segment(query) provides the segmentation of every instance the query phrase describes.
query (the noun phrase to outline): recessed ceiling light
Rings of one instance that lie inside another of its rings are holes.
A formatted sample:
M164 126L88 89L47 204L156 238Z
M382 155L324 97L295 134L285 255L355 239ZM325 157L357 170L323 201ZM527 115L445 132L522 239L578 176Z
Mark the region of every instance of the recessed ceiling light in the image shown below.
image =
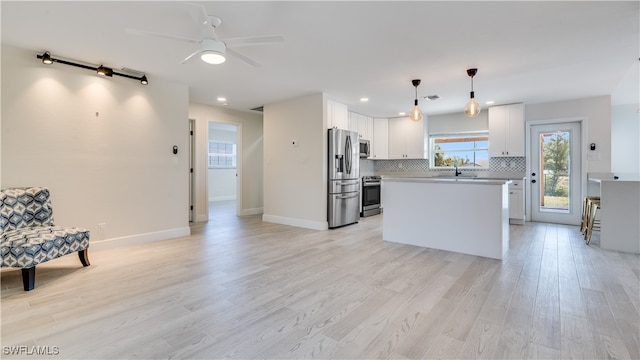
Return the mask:
M486 105L491 105L495 103L494 101L486 101Z
M369 100L370 99L366 97L362 97L361 99L360 97L360 102L368 102Z
M398 115L401 116L405 116L406 114L406 112L399 112Z
M226 98L222 97L218 97L217 100L219 102L226 102L227 100Z

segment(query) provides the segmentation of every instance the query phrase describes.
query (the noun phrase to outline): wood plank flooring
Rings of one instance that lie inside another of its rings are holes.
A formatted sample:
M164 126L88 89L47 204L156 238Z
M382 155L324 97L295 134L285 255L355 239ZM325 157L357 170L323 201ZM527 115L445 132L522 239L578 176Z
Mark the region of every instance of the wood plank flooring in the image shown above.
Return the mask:
M91 266L84 269L74 255L41 264L37 269L35 292L23 292L19 270L5 269L1 272L1 321L2 358L38 358L42 356L6 354L10 346L58 347L59 353L48 358L81 359L179 359L258 358L393 359L448 358L523 359L527 358L592 359L640 359L640 256L599 249L596 233L590 246L585 245L577 227L537 223L511 227L510 251L503 261L385 242L381 238L382 215L362 219L361 223L330 231L316 231L262 222L260 216L215 216L208 223L192 226L192 236L149 244L90 252Z

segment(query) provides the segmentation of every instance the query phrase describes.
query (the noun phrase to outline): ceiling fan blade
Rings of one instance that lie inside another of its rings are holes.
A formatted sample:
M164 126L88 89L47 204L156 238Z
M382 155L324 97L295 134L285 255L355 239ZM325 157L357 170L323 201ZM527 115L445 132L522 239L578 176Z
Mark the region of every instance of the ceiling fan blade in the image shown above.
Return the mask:
M183 64L202 51L200 50L202 49L198 49L192 53L185 58L185 59L181 61L181 64Z
M226 49L226 53L232 55L250 65L256 67L260 67L262 64L235 50L228 47Z
M229 47L238 47L260 45L284 43L284 37L279 35L272 35L270 36L260 36L250 37L232 38L221 40Z
M206 9L202 4L192 3L188 2L190 3L185 3L189 6L195 7L198 8L197 13L198 18L197 20L199 23L203 25L208 24L209 20L209 17L207 13Z
M195 39L187 38L171 35L152 32L136 29L131 29L129 28L125 30L131 34L142 36L154 37L159 38L169 39L186 42L193 43L198 43L201 41Z

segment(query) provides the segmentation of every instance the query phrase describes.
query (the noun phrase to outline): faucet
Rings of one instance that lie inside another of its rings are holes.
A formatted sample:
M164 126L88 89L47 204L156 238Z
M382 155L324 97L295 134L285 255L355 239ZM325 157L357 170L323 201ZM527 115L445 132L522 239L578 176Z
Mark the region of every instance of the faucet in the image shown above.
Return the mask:
M462 172L458 170L458 162L456 159L454 162L455 171L455 175L456 177L462 174Z

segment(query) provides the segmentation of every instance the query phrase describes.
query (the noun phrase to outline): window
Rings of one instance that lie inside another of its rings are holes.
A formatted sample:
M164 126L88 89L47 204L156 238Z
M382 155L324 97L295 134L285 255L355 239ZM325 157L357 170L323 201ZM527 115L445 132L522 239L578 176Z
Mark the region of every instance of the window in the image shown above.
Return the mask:
M209 144L208 157L208 168L236 168L236 144L216 142L210 140Z
M456 162L459 168L470 168L485 169L489 168L489 157L488 146L489 142L488 131L481 131L483 132L443 134L434 134L429 136L431 152L430 168L453 168Z

